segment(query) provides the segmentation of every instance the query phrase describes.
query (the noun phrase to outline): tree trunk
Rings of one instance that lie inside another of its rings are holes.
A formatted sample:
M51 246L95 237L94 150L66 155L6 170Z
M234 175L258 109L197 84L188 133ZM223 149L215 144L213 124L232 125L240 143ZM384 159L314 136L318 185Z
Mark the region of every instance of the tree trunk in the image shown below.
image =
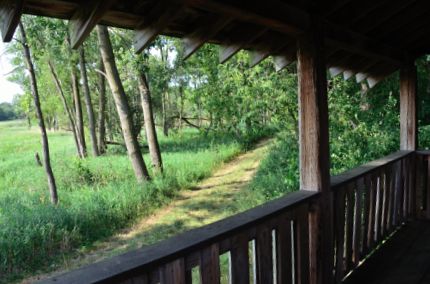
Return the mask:
M155 126L153 115L152 103L151 96L148 84L145 76L146 75L139 71L139 88L141 97L141 101L144 118L145 131L150 154L153 167L159 172L161 173L163 172L162 159Z
M99 102L98 125L98 139L99 153L103 155L106 151L106 81L104 75L99 73L98 75L99 93ZM100 60L99 67L100 71L104 73L105 71L104 65L102 60Z
M73 95L75 107L75 113L76 129L78 137L78 140L80 148L81 157L86 157L87 155L87 151L85 139L84 126L82 108L78 81L77 74L75 66L72 66L72 70L71 74L72 82Z
M54 66L51 61L48 61L48 65L55 84L58 92L59 92L62 103L67 115L72 131L77 151L78 151L78 155L82 158L81 154L80 145L79 146L77 131L75 122L71 111L66 99L63 89L59 80L55 69Z
M81 75L83 83L84 95L85 103L88 117L88 121L91 140L92 146L92 151L94 156L99 156L99 152L97 140L96 129L96 122L92 104L87 74L86 67L85 53L84 46L81 46L79 50L79 58Z
M97 29L98 37L99 38L100 50L106 71L107 77L115 102L120 121L123 136L127 149L129 157L132 163L136 178L140 182L150 179L147 169L140 150L138 142L133 132L133 125L131 113L127 99L115 62L114 55L107 27L98 25Z
M50 192L50 197L53 204L58 204L58 197L56 184L50 161L49 144L42 111L39 96L36 78L34 68L31 57L30 50L28 45L25 31L23 26L20 21L19 26L21 33L25 59L30 76L31 88L32 93L36 112L39 122L39 126L41 131L41 136L43 152L44 166L48 181L48 185Z
M163 134L167 137L169 133L169 129L167 113L167 104L166 99L167 101L166 92L163 92L162 97L162 118L163 130Z

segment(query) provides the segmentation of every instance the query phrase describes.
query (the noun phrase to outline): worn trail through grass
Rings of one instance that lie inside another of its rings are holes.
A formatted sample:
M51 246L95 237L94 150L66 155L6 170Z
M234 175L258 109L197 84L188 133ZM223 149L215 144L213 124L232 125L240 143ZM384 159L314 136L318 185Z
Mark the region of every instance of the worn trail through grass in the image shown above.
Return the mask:
M273 139L266 139L257 144L254 149L240 155L231 161L223 165L209 178L202 181L192 188L182 190L174 201L167 206L158 210L154 214L139 221L133 227L123 231L106 241L97 243L90 249L81 250L78 257L64 260L63 269L67 270L98 261L114 255L153 244L176 234L217 221L238 212L236 198L241 191L245 190L258 168L261 161L266 155Z

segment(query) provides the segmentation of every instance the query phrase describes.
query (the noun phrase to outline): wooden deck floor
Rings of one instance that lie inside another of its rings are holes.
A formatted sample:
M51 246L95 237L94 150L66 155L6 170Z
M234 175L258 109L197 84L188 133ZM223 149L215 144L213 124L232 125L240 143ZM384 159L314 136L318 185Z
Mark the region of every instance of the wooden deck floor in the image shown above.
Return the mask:
M365 262L354 271L344 282L346 284L356 284L360 283L373 284L398 284L402 283L409 284L418 284L430 283L430 221L415 221L409 223L403 227Z

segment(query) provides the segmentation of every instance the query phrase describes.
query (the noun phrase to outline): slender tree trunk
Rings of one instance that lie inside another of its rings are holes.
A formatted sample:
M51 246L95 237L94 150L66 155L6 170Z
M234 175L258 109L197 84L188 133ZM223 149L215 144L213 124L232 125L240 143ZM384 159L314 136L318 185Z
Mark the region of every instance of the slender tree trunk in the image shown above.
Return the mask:
M86 157L87 155L86 140L85 142L84 124L83 117L81 100L80 96L79 85L77 74L75 66L72 66L72 70L71 74L72 82L73 95L75 108L75 115L76 127L80 149L81 157Z
M50 197L53 204L58 204L58 197L56 184L50 161L49 144L42 111L39 96L36 78L34 68L31 57L30 50L28 45L25 31L23 26L20 21L19 26L21 33L25 59L29 73L30 73L31 89L34 101L37 116L39 121L39 125L41 132L41 136L43 152L44 166L48 181L48 185L50 192Z
M98 25L97 29L98 37L99 38L100 50L107 75L107 79L109 83L115 102L120 121L122 131L129 157L132 163L136 178L140 182L150 179L147 169L140 150L138 142L133 131L133 126L132 117L127 99L115 62L114 55L107 27Z
M98 139L99 153L103 155L106 151L106 81L104 75L99 73L98 75L99 93L99 102L98 125ZM102 60L100 60L99 66L99 70L104 73L105 71L104 65Z
M55 84L58 92L60 95L61 100L64 108L66 112L72 131L75 143L78 153L78 155L82 158L80 146L78 140L78 138L76 126L73 116L72 111L71 111L66 99L64 92L55 69L54 66L51 61L48 61L48 65Z
M162 158L158 141L154 119L153 114L151 95L145 74L139 71L139 88L141 97L141 101L144 118L145 131L150 154L151 159L153 167L159 172L163 172Z
M86 66L85 53L84 46L81 46L79 50L79 56L81 76L83 82L84 96L87 113L88 117L88 121L90 134L92 146L92 151L94 156L99 156L99 152L97 140L96 129L96 122L92 104L90 91L89 86L87 73Z
M167 104L166 99L167 101L166 92L163 92L162 97L162 118L163 130L163 134L167 137L169 133L169 128L167 114Z

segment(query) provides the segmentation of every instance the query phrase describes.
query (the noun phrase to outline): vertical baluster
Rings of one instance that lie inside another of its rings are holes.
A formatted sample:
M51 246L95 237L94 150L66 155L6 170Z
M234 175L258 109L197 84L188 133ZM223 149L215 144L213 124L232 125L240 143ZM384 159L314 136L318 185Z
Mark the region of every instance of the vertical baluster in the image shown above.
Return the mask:
M249 243L246 235L242 234L233 238L233 247L230 252L231 256L231 264L230 262L231 270L231 275L230 282L236 284L245 284L249 283Z
M219 253L219 248L218 244L214 244L200 251L200 273L201 283L208 284L220 284L220 276Z
M344 188L339 188L335 193L335 227L336 249L336 264L335 275L336 283L340 283L343 278L345 273L344 256L344 249L345 227L345 192Z
M353 251L353 261L354 267L357 266L360 260L361 253L362 231L363 204L364 184L364 180L365 179L361 178L356 181L356 190L355 203L354 222Z
M295 237L294 235L295 245L295 267L296 269L295 274L296 284L309 284L309 226L308 205L306 204L296 210L296 216L294 224L294 229Z
M382 176L383 178L383 183L382 185L384 189L383 192L383 208L381 226L381 235L383 239L387 235L388 229L388 221L389 219L388 214L390 195L390 174L389 169L390 165L386 165L383 170Z
M424 165L425 167L425 175L424 173L425 180L425 184L426 202L425 204L426 208L426 215L427 219L430 219L430 173L429 156L426 156Z
M352 182L348 184L347 189L347 207L346 214L346 243L345 247L346 253L345 252L346 258L346 272L349 272L352 266L352 251L353 247L352 246L353 242L354 216L354 182L353 184Z
M372 173L371 176L370 198L369 218L368 237L368 248L369 250L373 249L375 241L375 236L376 204L377 182L377 177L376 173Z
M376 211L375 220L375 234L374 238L376 242L376 244L378 244L381 238L381 230L383 206L383 191L384 193L383 186L383 177L382 173L379 169L377 172L376 187L376 202L375 213Z
M400 225L401 221L401 201L403 197L402 196L402 174L403 170L402 166L402 162L400 159L397 163L397 168L395 190L395 215L394 213L395 218L394 222L396 226Z
M262 225L257 228L256 245L256 257L257 279L257 283L265 284L266 283L273 283L273 264L272 231L270 227L266 225Z
M277 270L277 284L288 284L292 283L293 276L292 254L292 249L291 226L291 219L287 219L281 221L276 230L276 250Z
M417 197L417 193L416 172L416 155L417 154L413 153L408 156L409 164L409 183L410 195L409 212L410 218L415 218L417 215L417 204L418 206Z
M409 186L410 176L409 174L410 170L409 159L405 158L403 159L404 163L404 202L403 206L404 206L403 212L404 220L405 222L409 217L410 213L409 209L410 199L410 192L411 190Z
M362 247L363 245L362 252L363 252L362 257L364 257L368 252L368 244L369 224L370 200L371 190L371 178L369 174L367 174L364 178L365 189L364 192L365 196L363 218L363 242Z
M166 264L162 267L160 269L160 284L185 284L186 280L185 263L183 258L174 261Z
M387 232L390 233L393 231L393 216L394 200L395 192L394 194L395 176L395 169L396 165L397 164L393 163L388 166L387 171L387 182L388 190L387 190L389 195L388 197L387 222L386 224Z

